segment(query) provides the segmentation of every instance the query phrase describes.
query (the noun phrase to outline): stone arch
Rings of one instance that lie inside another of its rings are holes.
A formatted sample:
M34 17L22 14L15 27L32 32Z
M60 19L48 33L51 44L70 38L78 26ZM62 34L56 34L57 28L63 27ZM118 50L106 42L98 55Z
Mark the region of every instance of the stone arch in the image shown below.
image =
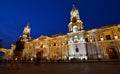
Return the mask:
M111 59L118 59L119 58L118 53L115 47L109 47L107 50L108 57Z

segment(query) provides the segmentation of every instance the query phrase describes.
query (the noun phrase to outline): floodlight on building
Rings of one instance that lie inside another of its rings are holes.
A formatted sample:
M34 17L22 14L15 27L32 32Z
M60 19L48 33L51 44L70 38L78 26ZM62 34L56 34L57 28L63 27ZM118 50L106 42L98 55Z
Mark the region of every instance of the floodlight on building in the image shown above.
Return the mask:
M90 42L92 42L92 39L90 39Z
M116 35L113 37L116 39L118 39L118 36Z
M104 37L99 38L101 39L101 41L105 40L102 38Z
M30 60L33 61L33 57L31 57Z
M15 60L18 60L18 58L15 58Z

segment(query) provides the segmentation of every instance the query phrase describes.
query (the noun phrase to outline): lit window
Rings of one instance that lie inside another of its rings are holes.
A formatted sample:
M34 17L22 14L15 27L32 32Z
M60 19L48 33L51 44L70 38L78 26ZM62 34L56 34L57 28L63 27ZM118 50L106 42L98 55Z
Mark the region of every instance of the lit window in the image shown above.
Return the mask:
M78 31L78 27L76 26L77 25L73 26L73 32L77 32Z

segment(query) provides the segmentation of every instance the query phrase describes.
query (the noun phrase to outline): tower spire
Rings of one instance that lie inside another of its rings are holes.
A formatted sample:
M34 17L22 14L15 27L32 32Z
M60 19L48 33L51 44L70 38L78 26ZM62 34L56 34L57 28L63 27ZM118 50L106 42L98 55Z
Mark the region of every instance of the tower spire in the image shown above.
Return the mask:
M75 7L75 4L73 2L73 7Z
M75 4L73 4L73 8L71 9L75 10L76 9Z
M71 17L71 21L74 22L75 22L80 19L79 14L79 12L76 8L74 3L73 6L73 7L70 13Z
M75 6L74 3L72 9L70 13L71 17L70 18L70 22L68 26L69 27L69 31L72 32L75 30L73 28L77 28L75 29L79 31L83 29L83 25L81 24L83 24L81 20L80 19L79 11L78 10ZM75 26L76 26L77 27L75 27Z

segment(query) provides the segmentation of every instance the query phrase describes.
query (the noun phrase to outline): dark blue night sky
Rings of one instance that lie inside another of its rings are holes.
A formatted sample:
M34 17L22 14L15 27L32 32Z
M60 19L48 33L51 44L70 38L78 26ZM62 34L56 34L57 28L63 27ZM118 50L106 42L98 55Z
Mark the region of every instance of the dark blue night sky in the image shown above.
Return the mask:
M15 42L19 37L22 33L23 29L27 24L29 21L31 28L31 36L33 39L38 37L41 35L46 35L48 36L61 33L66 34L68 31L68 24L70 21L70 12L72 8L72 6L74 3L77 9L78 9L80 13L80 17L83 22L84 28L86 30L92 29L93 28L97 28L108 25L116 24L120 23L120 0L0 0L0 38L3 42L3 47L6 48L10 48L11 44Z

